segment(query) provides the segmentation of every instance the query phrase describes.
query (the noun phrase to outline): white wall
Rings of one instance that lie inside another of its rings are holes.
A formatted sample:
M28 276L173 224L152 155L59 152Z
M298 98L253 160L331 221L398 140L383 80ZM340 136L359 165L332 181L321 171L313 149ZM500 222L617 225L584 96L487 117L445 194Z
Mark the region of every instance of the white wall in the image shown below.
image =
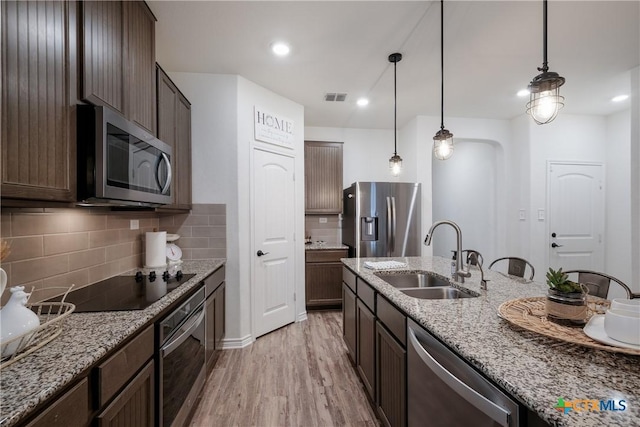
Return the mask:
M474 249L479 251L487 261L497 258L497 188L499 167L497 157L498 145L481 140L459 140L455 142L455 153L448 161L433 160L433 221L449 219L457 223L463 231L463 249ZM440 227L433 240L433 254L445 257L451 257L451 251L456 249L456 235L451 227Z
M632 277L635 279L629 284L636 292L640 292L640 66L631 71L631 148L630 152L631 172L631 228L632 250L631 248L632 260Z
M530 219L530 245L532 249L528 259L541 274L547 270L549 262L549 235L554 230L548 230L547 221L537 221L537 213L540 208L546 212L547 206L547 161L555 160L599 162L605 163L606 157L604 145L606 134L605 118L598 116L579 116L560 114L553 122L543 125L537 125L531 119L524 124L529 127L530 179L530 202L528 215ZM607 187L605 187L605 197L607 192Z
M612 115L606 118L606 184L606 211L605 246L608 250L605 255L605 271L628 284L632 284L631 257L631 235L628 227L622 225L631 223L631 162L630 156L631 130L630 109L620 113Z
M304 109L301 105L274 93L240 76L238 82L238 101L237 105L238 123L238 173L237 177L240 196L239 201L240 281L248 284L255 281L250 274L257 249L253 245L253 227L251 214L253 207L250 194L252 171L252 149L257 147L295 157L295 215L295 270L296 320L302 320L306 318L304 265L305 261L304 240ZM293 149L288 149L254 140L254 109L255 105L289 119L294 123L293 136L294 134ZM251 301L250 286L245 286L246 292L243 296L242 317L243 322L250 322L250 311ZM248 331L253 327L249 323Z
M296 157L296 177L304 177L303 146L304 112L302 106L269 91L239 76L192 73L170 73L171 77L192 104L192 141L193 203L223 203L227 205L226 323L225 347L239 347L252 342L251 307L251 264L253 260L250 188L251 168L251 149L256 142L253 137L253 106L257 105L293 120L296 125L294 132L294 153ZM297 298L296 314L298 319L305 317L304 294L304 247L302 243L304 235L304 179L296 179L296 236L301 236L295 252L295 278Z
M250 306L246 301L247 282L241 282L239 229L240 231L237 170L238 166L238 144L237 109L238 75L215 75L199 73L170 73L171 78L190 101L192 112L192 195L193 203L219 203L226 204L227 215L226 234L227 245L226 282L226 340L242 342L250 339L249 323L246 319L247 314L242 309L243 305L247 312Z

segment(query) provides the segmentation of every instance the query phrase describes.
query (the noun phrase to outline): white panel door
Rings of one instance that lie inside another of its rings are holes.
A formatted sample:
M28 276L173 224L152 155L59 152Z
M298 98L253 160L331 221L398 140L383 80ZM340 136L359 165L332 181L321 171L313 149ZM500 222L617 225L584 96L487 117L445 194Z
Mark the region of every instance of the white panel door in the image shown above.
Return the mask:
M587 269L597 271L604 271L604 173L602 164L588 164L553 162L549 162L548 168L549 204L548 210L550 267L556 269L560 267L564 270L575 269Z
M294 234L295 227L294 208L295 193L294 182L294 158L257 149L253 149L254 166L253 171L253 195L254 209L253 213L254 257L253 274L254 336L258 337L295 321L294 279L295 275Z

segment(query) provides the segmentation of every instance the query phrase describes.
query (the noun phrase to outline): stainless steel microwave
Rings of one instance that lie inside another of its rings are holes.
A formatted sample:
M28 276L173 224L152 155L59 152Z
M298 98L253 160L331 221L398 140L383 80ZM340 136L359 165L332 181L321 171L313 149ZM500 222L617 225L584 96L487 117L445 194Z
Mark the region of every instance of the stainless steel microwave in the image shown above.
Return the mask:
M103 106L79 105L77 110L78 196L79 204L96 205L157 206L171 203L172 159L172 148L117 112Z

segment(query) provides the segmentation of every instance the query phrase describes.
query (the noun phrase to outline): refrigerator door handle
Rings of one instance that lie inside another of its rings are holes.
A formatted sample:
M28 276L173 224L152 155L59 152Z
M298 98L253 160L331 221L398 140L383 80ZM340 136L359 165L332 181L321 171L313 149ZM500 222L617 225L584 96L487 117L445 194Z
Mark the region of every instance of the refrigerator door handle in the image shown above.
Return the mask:
M391 199L393 198L386 196L386 206L387 210L386 221L386 249L387 247L386 254L387 257L391 256L392 249L393 243L393 215L392 204Z
M387 256L392 256L395 249L395 239L397 226L395 197L391 196L386 198L387 204Z

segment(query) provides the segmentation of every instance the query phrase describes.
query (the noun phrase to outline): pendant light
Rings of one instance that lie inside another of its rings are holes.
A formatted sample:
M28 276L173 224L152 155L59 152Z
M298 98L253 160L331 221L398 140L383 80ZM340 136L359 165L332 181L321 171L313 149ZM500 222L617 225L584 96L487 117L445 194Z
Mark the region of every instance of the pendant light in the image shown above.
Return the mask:
M397 153L397 81L396 70L397 64L402 58L402 54L398 53L394 53L388 56L388 60L394 64L394 152L393 156L389 159L389 165L390 171L393 176L397 176L401 174L402 168L402 159Z
M446 160L450 158L453 153L453 134L448 130L444 128L444 40L444 1L441 0L441 128L436 134L433 139L434 140L433 151L434 157L440 160Z
M530 94L530 100L527 104L527 113L531 115L534 120L537 124L545 124L554 120L560 108L564 106L564 97L559 95L559 87L565 83L565 79L557 73L548 71L547 50L547 0L543 0L543 64L541 68L536 69L542 73L533 78L528 87Z

